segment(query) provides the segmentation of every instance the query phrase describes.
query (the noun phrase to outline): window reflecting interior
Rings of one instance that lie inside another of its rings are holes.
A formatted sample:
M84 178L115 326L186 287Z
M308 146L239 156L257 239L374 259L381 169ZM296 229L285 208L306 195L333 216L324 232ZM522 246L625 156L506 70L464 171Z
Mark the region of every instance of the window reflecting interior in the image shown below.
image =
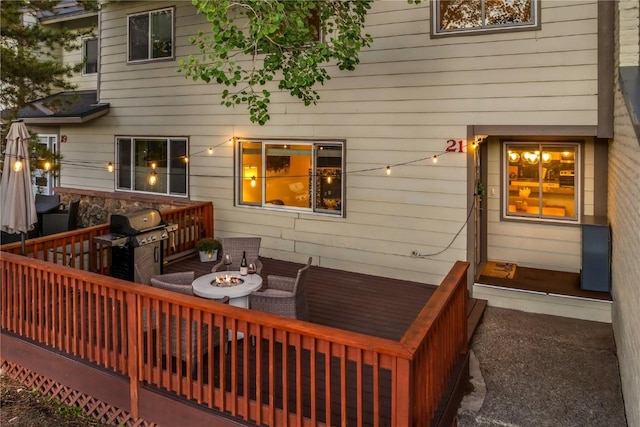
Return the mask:
M335 214L342 214L342 204L343 184L342 175L343 147L341 143L321 143L297 141L284 142L262 141L241 141L239 147L241 159L239 165L239 200L241 204L310 210Z
M519 216L541 218L577 220L578 212L576 163L578 155L578 146L574 144L507 144L505 151L506 176L508 200L507 207L507 216Z
M183 139L151 138L118 138L118 176L117 189L150 193L186 195L188 187L187 154L187 140Z

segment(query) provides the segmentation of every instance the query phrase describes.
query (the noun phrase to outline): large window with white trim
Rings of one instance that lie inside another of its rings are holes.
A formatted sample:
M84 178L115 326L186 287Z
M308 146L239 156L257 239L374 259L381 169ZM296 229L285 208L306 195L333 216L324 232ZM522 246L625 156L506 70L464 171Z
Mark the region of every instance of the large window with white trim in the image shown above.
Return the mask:
M173 8L158 10L140 13L128 16L128 62L145 61L159 59L174 58L174 29Z
M504 184L503 213L505 217L532 220L565 221L577 222L579 218L580 204L580 145L576 143L550 143L506 142L503 146Z
M117 172L116 186L117 190L171 195L178 196L188 196L188 159L187 155L188 143L186 138L136 137L118 137L116 141L117 149Z
M529 29L535 28L539 26L538 16L539 0L432 0L432 12L433 34L440 35L454 33L481 32L489 30L495 31L500 30Z
M241 205L298 211L306 211L334 215L344 215L344 141L261 140L241 139L237 146L237 198L237 203Z

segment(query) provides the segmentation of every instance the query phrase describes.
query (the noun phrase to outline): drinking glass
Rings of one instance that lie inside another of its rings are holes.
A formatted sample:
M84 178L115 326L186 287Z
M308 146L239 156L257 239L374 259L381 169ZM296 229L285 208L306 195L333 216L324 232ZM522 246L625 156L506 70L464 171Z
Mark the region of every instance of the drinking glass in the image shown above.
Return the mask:
M248 270L247 271L249 275L253 277L253 276L256 272L256 265L254 263L250 263L248 266Z
M229 271L229 268L232 263L232 257L229 255L225 255L224 258L224 263L226 266L226 270Z

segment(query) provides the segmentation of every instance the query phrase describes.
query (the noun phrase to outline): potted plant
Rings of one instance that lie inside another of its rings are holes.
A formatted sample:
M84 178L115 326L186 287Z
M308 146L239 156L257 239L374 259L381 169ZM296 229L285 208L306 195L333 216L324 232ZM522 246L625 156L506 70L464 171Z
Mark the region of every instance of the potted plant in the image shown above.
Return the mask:
M214 238L204 238L196 242L195 248L199 253L201 263L202 262L209 262L217 260L218 252L222 247L220 241Z

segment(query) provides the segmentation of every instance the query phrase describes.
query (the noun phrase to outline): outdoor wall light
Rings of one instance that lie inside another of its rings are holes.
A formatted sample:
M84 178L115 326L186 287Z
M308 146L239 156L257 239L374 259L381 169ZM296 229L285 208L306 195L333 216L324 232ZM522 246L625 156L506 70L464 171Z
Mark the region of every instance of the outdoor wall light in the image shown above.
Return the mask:
M112 173L114 170L114 166L112 162L109 162L107 167L108 171L108 172Z

